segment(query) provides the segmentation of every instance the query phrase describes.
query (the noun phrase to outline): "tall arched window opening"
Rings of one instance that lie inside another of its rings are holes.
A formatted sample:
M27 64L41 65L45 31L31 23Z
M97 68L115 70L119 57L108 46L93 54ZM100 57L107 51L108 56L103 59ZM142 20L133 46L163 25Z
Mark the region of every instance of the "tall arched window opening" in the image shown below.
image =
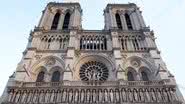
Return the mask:
M53 72L51 80L53 82L59 82L60 80L60 72L58 71L54 71L56 72Z
M127 74L128 81L134 81L134 78L133 73L129 71Z
M44 82L44 78L45 72L44 71L40 71L42 72L38 72L40 73L38 74L36 82Z
M126 12L125 16L126 22L128 29L128 30L132 30L133 29L132 24L130 18L130 17Z
M142 71L141 73L143 81L149 81L149 80L148 76L146 72Z
M121 19L119 14L117 12L116 15L115 14L117 25L118 29L122 29Z
M69 27L70 17L70 13L68 12L65 16L63 25L63 29L68 29Z
M57 12L54 17L53 22L51 28L51 30L56 30L57 29L60 17L61 14L58 12Z

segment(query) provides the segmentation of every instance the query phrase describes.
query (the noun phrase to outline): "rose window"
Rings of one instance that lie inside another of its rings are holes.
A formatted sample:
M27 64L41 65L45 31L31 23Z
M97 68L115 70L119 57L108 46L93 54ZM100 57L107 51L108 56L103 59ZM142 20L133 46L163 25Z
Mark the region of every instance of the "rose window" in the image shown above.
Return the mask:
M82 81L103 81L107 80L109 73L108 69L105 64L101 63L102 62L91 61L89 62L88 62L82 65L80 69L80 77Z

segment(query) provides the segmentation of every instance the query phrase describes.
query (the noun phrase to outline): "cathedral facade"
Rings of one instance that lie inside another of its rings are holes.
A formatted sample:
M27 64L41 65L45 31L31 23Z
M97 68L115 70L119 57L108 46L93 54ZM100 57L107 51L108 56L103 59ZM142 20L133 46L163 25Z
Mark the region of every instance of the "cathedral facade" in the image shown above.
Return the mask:
M108 4L104 10L104 17L105 25L103 30L86 30L82 28L82 10L79 3L61 3L49 2L43 13L39 23L30 34L27 47L23 54L23 58L19 63L14 74L10 76L7 85L1 98L1 103L4 104L184 104L184 99L178 88L173 75L168 70L164 62L161 57L155 42L154 33L146 26L140 10L134 3L124 4Z

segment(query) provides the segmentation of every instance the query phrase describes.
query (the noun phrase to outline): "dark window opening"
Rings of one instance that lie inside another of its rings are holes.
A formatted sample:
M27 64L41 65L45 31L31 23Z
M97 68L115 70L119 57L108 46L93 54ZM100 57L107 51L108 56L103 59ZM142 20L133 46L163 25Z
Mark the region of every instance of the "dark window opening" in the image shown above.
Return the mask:
M81 38L80 41L80 49L83 49L83 42Z
M65 16L63 25L63 29L68 29L69 27L70 17L70 13L68 12Z
M60 80L60 72L59 71L55 71L52 76L52 77L51 81L54 82L59 82Z
M132 24L130 18L130 17L126 12L125 16L126 22L128 29L128 30L132 30L133 29Z
M107 41L105 37L104 41L104 45L106 45L104 47L106 51L107 49Z
M117 12L116 14L115 17L116 15L116 20L118 29L122 29L121 19L119 14Z
M51 30L56 30L57 29L60 17L60 13L56 13L54 17L53 22L51 28Z
M141 72L142 77L143 81L149 81L149 79L147 73L143 71L144 72Z
M44 82L44 76L45 72L42 71L38 74L36 82Z
M134 81L134 77L132 72L128 71L130 72L127 73L128 81Z

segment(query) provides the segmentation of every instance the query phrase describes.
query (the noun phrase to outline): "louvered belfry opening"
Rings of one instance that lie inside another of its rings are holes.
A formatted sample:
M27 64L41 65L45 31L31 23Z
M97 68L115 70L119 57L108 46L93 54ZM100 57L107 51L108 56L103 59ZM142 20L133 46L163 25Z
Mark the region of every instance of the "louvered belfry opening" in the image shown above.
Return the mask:
M58 12L57 12L54 17L53 22L51 28L51 30L56 30L58 27L60 16L61 14Z
M70 13L68 11L65 16L63 25L63 29L69 29L70 17Z
M118 29L122 29L122 25L120 16L117 12L116 15L115 14L117 25Z
M126 14L125 12L125 17L128 30L133 30L133 29L130 17L127 12Z

